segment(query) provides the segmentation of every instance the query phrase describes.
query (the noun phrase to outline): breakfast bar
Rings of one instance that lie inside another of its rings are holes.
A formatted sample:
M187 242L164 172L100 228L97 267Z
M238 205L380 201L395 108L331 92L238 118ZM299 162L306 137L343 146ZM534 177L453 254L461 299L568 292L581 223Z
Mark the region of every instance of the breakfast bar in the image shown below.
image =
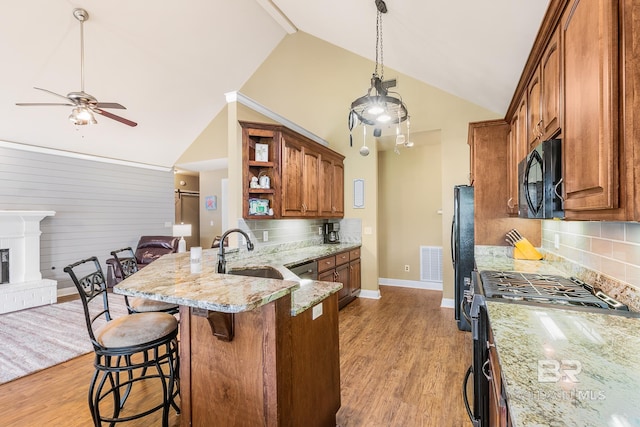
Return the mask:
M182 426L238 425L293 426L335 426L335 416L340 406L340 384L337 292L342 286L339 282L301 281L280 263L282 259L261 257L233 260L227 264L227 271L234 274L216 274L216 250L203 250L202 264L192 269L189 253L167 254L114 287L115 293L164 301L180 305L180 401ZM253 271L263 277L250 277Z

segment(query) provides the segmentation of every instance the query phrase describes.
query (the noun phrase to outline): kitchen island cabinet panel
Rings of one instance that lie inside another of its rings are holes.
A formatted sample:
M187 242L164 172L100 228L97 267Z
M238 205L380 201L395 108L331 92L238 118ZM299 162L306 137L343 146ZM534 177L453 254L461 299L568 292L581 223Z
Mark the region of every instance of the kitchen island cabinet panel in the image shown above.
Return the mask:
M189 307L181 306L181 337L180 358L191 363L180 363L180 380L188 379L189 387L181 386L181 401L183 405L181 419L181 426L241 425L292 426L290 417L286 416L292 412L291 356L291 297L287 296L254 310L235 314L235 334L232 342L217 340L212 334L207 318L194 313ZM206 376L197 373L207 372Z
M314 309L310 309L292 318L292 379L293 395L296 396L296 404L293 409L292 420L292 426L319 427L336 427L336 414L341 405L340 394L340 376L338 310L337 294L333 294L320 303L322 307L322 314L314 318Z

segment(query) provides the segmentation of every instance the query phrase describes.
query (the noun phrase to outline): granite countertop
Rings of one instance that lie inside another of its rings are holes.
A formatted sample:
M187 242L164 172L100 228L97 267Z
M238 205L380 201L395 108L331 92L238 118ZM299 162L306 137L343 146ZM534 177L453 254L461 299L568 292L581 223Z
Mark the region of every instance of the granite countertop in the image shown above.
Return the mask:
M599 426L623 427L640 426L640 370L640 320L638 312L591 312L587 310L558 308L541 305L486 300L487 310L501 369L513 426ZM591 274L552 255L540 261L516 260L509 256L507 247L476 247L475 261L478 271L488 270L511 271L583 277L588 280Z
M216 273L218 249L204 249L201 273L191 273L190 253L168 254L163 256L115 286L114 293L157 300L215 311L233 313L252 310L291 293L292 297L291 315L296 315L317 304L328 296L342 288L342 283L315 281L302 281L287 268L308 261L359 247L359 243L312 246L268 253L262 252L254 254L245 250L232 251L226 255L227 271L245 267L271 267L276 269L283 275L283 280L251 277Z
M513 426L618 426L623 427L640 426L640 369L640 318L543 307L538 305L527 305L487 301L487 308L504 381Z

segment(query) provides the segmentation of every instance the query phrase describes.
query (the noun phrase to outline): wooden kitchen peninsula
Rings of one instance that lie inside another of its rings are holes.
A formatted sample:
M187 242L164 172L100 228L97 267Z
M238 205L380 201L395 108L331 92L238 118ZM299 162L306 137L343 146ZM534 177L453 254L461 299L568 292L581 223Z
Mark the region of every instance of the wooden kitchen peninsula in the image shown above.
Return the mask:
M217 250L204 250L201 273L191 273L189 253L165 255L116 286L114 292L121 294L171 302L180 305L180 378L181 426L196 426L336 426L335 416L340 406L340 387L337 292L341 287L340 283L314 281L301 287L298 281L219 274L215 273Z

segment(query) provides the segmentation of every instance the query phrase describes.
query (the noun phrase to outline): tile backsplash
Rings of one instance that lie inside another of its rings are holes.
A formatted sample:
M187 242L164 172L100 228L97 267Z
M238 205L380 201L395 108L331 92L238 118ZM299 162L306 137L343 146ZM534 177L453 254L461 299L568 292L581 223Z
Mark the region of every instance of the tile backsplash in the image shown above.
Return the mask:
M240 220L238 226L250 235L258 250L262 251L289 249L314 245L323 244L323 237L320 230L325 222L340 222L341 243L361 243L361 219L344 218L339 220L309 219L252 220ZM264 231L267 231L268 239L264 240Z
M548 252L554 253L585 267L629 284L640 291L640 223L624 222L567 221L545 220L542 224L542 247ZM555 248L558 241L559 247Z

